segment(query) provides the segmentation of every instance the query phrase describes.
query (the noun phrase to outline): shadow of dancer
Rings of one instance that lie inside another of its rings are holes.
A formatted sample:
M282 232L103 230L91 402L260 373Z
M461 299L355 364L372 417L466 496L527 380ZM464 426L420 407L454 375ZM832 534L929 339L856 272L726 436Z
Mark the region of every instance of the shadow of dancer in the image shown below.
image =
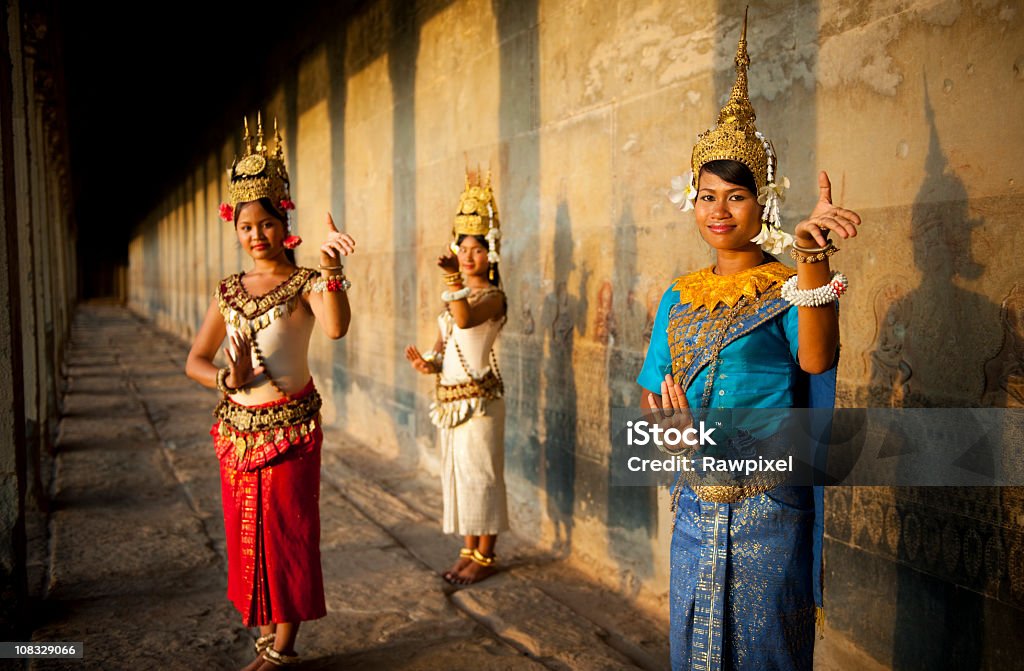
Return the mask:
M608 437L611 442L608 475L607 531L610 556L615 559L620 568L620 590L631 597L638 593L641 580L649 579L653 574L654 557L651 540L657 533L657 489L645 486L615 486L617 468L619 476L625 472L627 460L636 453L616 435L621 426L609 423ZM644 334L645 324L628 313L629 297L635 293L637 281L637 230L631 206L627 203L615 229L614 246L614 277L612 285L618 300L613 299L608 321L610 325L607 360L608 413L610 419L622 415L622 408L636 408L636 371L643 366L643 356L651 332ZM629 315L626 320L616 320L614 315Z
M925 164L926 175L915 200L911 215L913 260L922 277L919 286L891 305L878 334L887 334L885 325L900 325L897 340L878 338L871 382L871 405L914 407L962 407L975 404L981 393L986 336L998 321L998 307L983 296L958 286L957 279L977 279L985 268L972 258L971 235L984 221L969 217L967 189L942 152L935 115L924 79L924 113L930 128L930 142ZM892 658L894 669L976 669L982 666L985 641L985 569L968 560L969 538L980 535L982 542L998 530L998 519L980 519L966 512L981 508L999 515L999 496L997 488L971 487L897 487L894 491L895 514L886 526L892 525L900 536L893 561L897 567Z
M544 371L544 416L543 467L548 516L554 525L556 550L561 556L568 556L571 548L575 495L578 404L573 358L575 329L581 328L586 314L586 300L570 294L567 286L570 273L574 269L572 229L567 200L563 194L559 201L556 214L554 242L554 274L555 292L545 298L541 322L548 327Z

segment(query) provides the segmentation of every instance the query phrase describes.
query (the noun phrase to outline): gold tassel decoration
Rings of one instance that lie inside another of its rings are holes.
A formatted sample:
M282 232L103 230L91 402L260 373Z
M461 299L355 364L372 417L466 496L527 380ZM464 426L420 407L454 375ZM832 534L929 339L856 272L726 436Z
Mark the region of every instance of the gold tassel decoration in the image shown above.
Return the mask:
M815 627L818 640L822 640L824 638L825 616L823 607L816 607L815 620Z

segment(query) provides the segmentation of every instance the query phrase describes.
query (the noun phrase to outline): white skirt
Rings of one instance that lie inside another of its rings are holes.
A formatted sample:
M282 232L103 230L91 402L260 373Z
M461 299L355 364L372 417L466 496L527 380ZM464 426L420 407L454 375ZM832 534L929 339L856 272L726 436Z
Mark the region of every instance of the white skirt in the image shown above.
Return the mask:
M504 437L505 407L504 398L486 402L484 414L478 414L453 428L440 428L442 493L443 497L443 532L462 535L486 535L497 534L508 529L506 490L504 478Z

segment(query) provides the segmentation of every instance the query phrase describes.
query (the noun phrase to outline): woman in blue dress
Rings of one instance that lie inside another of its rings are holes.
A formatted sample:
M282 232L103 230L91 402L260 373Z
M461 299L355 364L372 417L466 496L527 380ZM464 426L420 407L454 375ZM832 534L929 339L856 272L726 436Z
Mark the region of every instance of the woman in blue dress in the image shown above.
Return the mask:
M828 174L819 173L820 198L810 216L795 227L794 238L782 232L777 209L788 180L777 176L774 148L754 126L755 115L747 94L746 20L736 56L737 81L715 127L702 134L692 152L692 174L674 180L672 200L684 210L693 209L701 236L716 252L716 264L673 280L661 299L643 368L637 380L643 389L641 406L663 425L680 427L731 408L831 407L834 401L834 376L839 340L836 300L847 289L846 277L830 270L829 259L837 250L828 236L855 237L860 216L832 204ZM674 487L670 585L671 657L673 670L756 669L800 670L812 668L816 617L821 615L821 489L784 483L780 478L754 478L741 485L721 485L690 476L679 480ZM766 252L777 254L792 243L795 272Z

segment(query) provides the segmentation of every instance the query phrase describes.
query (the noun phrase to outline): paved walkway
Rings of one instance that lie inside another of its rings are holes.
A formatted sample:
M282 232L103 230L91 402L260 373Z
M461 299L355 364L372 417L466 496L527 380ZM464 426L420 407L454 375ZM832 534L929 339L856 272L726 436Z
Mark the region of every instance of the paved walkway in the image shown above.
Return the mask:
M184 376L185 345L119 307L92 304L80 306L67 359L68 384L52 486L53 506L44 538L47 557L34 570L43 586L42 622L32 637L40 641L84 641L85 660L33 662L32 669L237 669L251 658L251 636L225 597L226 574L218 470L208 433L216 392L202 389ZM512 533L503 538L499 553L507 570L478 585L455 591L439 577L461 544L440 532L440 489L435 479L413 472L398 472L343 435L329 432L325 444L322 492L322 551L328 609L327 618L303 625L298 646L310 669L494 670L547 669L663 669L667 667L666 624L645 616L624 599L605 592L561 561L542 555Z

